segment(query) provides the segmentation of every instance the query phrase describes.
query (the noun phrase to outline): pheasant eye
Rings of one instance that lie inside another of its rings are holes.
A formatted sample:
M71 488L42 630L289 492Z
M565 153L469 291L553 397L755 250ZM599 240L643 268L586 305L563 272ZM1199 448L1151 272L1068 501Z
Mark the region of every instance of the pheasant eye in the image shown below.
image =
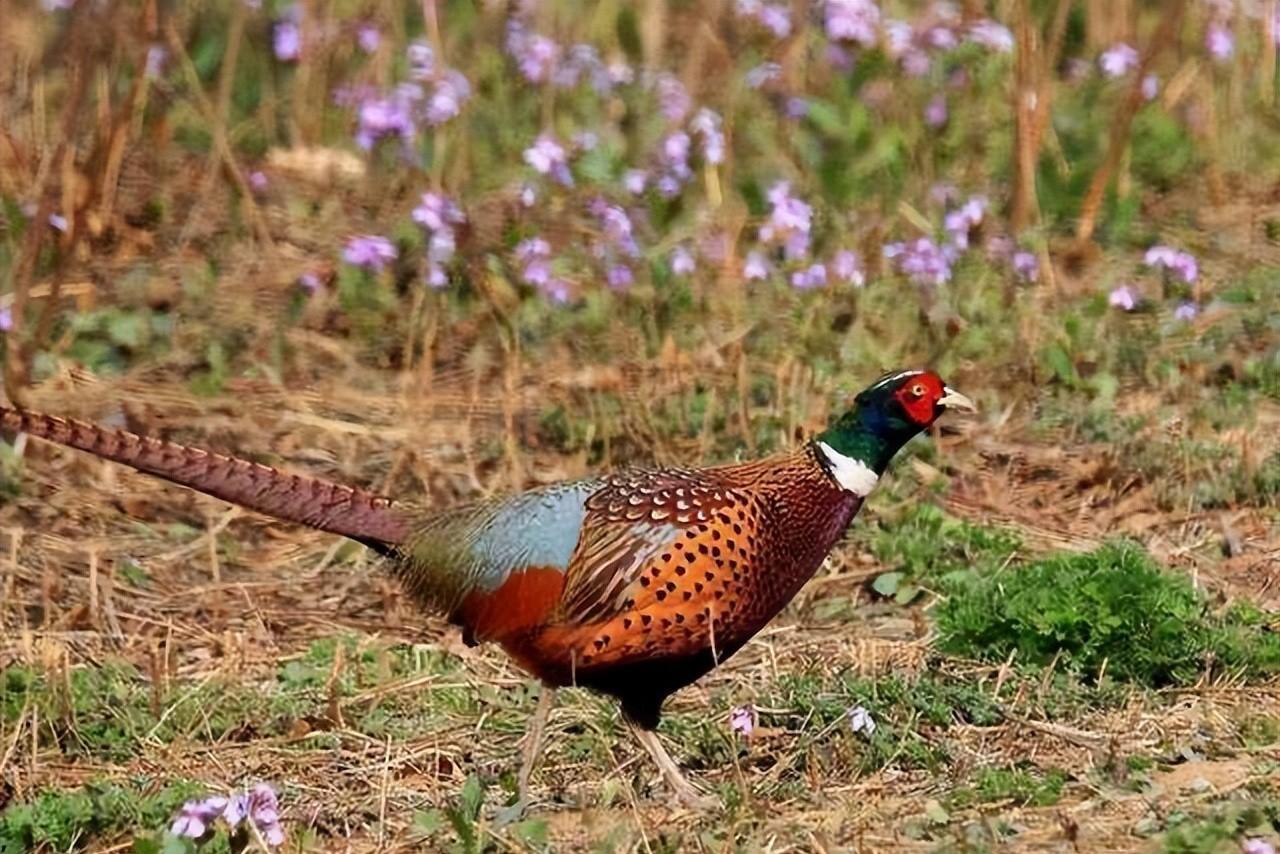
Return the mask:
M911 394L916 398L922 398L926 392L925 385L918 383L911 388Z

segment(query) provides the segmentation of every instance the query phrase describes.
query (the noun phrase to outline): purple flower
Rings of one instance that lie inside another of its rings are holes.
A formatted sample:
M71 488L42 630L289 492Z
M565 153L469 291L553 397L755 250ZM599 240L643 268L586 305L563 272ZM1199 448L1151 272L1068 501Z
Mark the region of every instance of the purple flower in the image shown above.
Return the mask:
M414 221L429 231L436 231L450 229L455 225L465 222L465 216L457 205L447 197L441 194L429 192L423 194L419 205L412 210L411 216Z
M862 734L869 738L874 734L877 725L870 712L865 708L859 705L848 709L847 714L852 732L856 734Z
M666 119L672 122L681 122L688 114L692 105L692 100L683 84L675 77L667 73L663 73L656 76L655 85L660 111Z
M155 44L149 47L146 55L145 68L145 76L151 79L155 79L161 76L168 58L168 51L163 45Z
M568 168L568 156L564 147L553 137L542 133L531 147L525 150L523 154L524 160L539 174L547 175L565 186L572 186L573 180Z
M744 81L750 89L758 89L767 83L780 77L782 69L778 63L769 61L756 66L746 72Z
M265 172L258 170L254 170L247 175L247 180L250 187L255 193L262 193L269 187L269 180Z
M924 111L924 121L930 128L938 128L946 124L948 117L948 107L945 95L937 94L926 105Z
M606 272L606 278L609 287L615 290L625 290L633 284L634 280L634 276L632 270L625 264L610 265Z
M1165 269L1182 279L1187 284L1193 283L1198 275L1198 264L1194 256L1189 253L1181 251L1165 245L1155 245L1148 249L1144 257L1144 261L1147 266L1157 269Z
M745 738L750 739L753 734L756 722L756 714L753 706L748 705L731 709L729 723L730 731Z
M677 131L664 138L661 144L662 157L666 164L677 171L687 171L687 161L690 152L691 142L689 135L683 131Z
M623 184L627 191L634 195L638 195L644 192L648 181L648 175L645 171L637 169L631 169L626 171L623 176Z
M784 107L784 113L788 118L799 119L807 115L809 111L809 104L806 99L798 97L788 97L785 102Z
M771 274L770 266L761 250L751 250L744 261L743 270L743 278L748 281L764 280Z
M224 814L224 820L233 827L238 823L230 818L233 805L262 833L266 842L273 847L281 845L284 840L283 830L280 824L278 797L273 788L265 783L258 783L246 795L234 798Z
M1271 843L1261 838L1254 837L1244 840L1241 846L1241 850L1242 854L1276 854L1276 847Z
M75 5L75 0L41 0L41 5L44 10L49 12L67 10L71 8Z
M1160 85L1159 78L1155 73L1150 73L1145 75L1142 81L1141 88L1144 99L1148 101L1154 100L1158 94Z
M173 835L199 839L205 836L213 822L224 813L228 806L228 798L214 796L198 801L188 801L182 807L177 818L173 821L170 831Z
M427 123L434 127L445 123L460 114L462 106L470 97L470 84L464 75L453 69L447 69L436 82L435 87L426 103L425 116Z
M767 243L782 243L788 259L794 260L807 253L812 220L812 209L807 203L791 195L789 182L781 181L772 186L767 194L771 209L769 219L760 228L758 234L760 240Z
M877 43L881 12L874 0L826 0L824 11L824 25L828 38L834 41L850 41L868 49Z
M280 821L278 797L272 787L264 783L259 783L246 792L240 793L231 797L213 796L200 801L190 801L185 804L171 826L171 834L199 840L210 832L212 824L219 818L231 829L235 829L243 822L249 822L261 833L264 841L271 847L278 847L283 844L285 837Z
M692 274L696 268L696 261L692 252L686 246L678 246L671 252L670 262L671 270L674 275L681 276L686 276Z
M1175 309L1174 314L1175 319L1182 321L1191 321L1198 315L1199 311L1198 306L1193 302L1187 301L1182 303Z
M273 51L278 60L285 62L292 62L299 59L301 50L301 32L297 22L286 18L276 22L273 29Z
M0 307L0 332L10 332L13 328L13 317L12 308L8 306Z
M951 258L946 250L927 237L920 237L913 241L887 244L883 249L884 256L894 264L902 275L906 276L914 283L921 286L939 286L949 281L951 276Z
M359 48L367 54L371 54L376 52L381 42L381 35L380 31L374 24L368 23L363 23L357 27L356 36L356 40Z
M297 283L301 288L309 293L315 293L321 286L321 280L318 274L312 271L304 271L298 278Z
M570 301L571 295L571 290L568 282L559 278L551 278L538 288L545 297L557 303L566 303Z
M791 23L789 10L785 5L772 3L763 3L758 0L739 0L737 10L740 15L754 19L777 38L784 38L791 33Z
M1039 265L1036 255L1028 251L1020 250L1013 253L1011 261L1011 265L1016 275L1025 282L1033 283L1038 279Z
M406 48L406 57L408 62L411 79L422 81L435 77L436 69L434 51L425 41L414 41Z
M349 238L342 252L342 258L346 263L373 272L380 272L398 257L397 249L391 241L384 237L376 235L359 235Z
M822 263L815 263L810 266L792 273L790 281L793 288L804 290L824 286L827 282L827 269Z
M1121 42L1114 45L1102 53L1099 58L1099 65L1104 75L1113 79L1123 76L1139 64L1139 55L1136 49L1125 43Z
M595 199L589 207L591 211L599 220L604 232L606 240L611 247L618 250L631 257L636 257L641 253L634 237L634 230L630 217L621 207L607 203L602 199Z
M1014 38L1012 32L1005 26L996 21L989 19L982 19L973 24L970 28L968 34L969 40L993 51L1007 53L1011 52L1014 46Z
M613 71L603 63L595 46L579 42L569 48L567 57L555 71L552 77L553 83L560 88L572 88L585 79L596 92L601 94L609 92L616 84Z
M726 143L722 128L722 120L719 114L712 110L703 108L696 114L691 122L691 128L701 138L703 158L709 164L720 164L724 161Z
M1122 285L1110 291L1108 298L1108 304L1112 307L1118 308L1128 312L1134 310L1138 303L1138 296L1130 286Z
M550 256L551 249L549 243L540 236L523 240L515 247L515 253L518 260L524 263L537 259L544 259Z
M421 89L403 85L387 97L372 95L360 101L357 111L357 128L355 139L358 146L365 150L371 150L380 140L390 137L397 137L407 144L417 132L413 116L414 101L421 95Z
M563 303L569 301L570 291L568 283L552 274L550 259L551 248L547 241L539 237L527 238L515 247L514 254L521 267L520 278L525 284L536 288L545 296L553 301Z
M987 203L985 198L980 196L973 196L963 206L946 214L944 218L944 228L950 235L955 246L961 250L967 249L969 244L969 233L983 222Z
M1226 61L1234 54L1234 36L1230 29L1222 22L1218 20L1214 20L1207 26L1205 36L1205 46L1208 53L1217 61Z
M56 213L50 213L48 220L49 226L55 230L60 232L65 233L68 226L68 221L66 217Z
M543 83L550 80L559 62L561 48L554 40L539 34L528 31L522 22L513 17L508 24L506 43L506 51L516 62L523 77L531 83Z
M832 275L837 279L847 284L851 284L855 287L862 287L865 283L865 274L860 257L853 251L843 249L836 252L832 258L830 265Z
M537 190L531 183L525 182L521 187L518 194L518 198L521 205L526 208L531 207L537 202Z

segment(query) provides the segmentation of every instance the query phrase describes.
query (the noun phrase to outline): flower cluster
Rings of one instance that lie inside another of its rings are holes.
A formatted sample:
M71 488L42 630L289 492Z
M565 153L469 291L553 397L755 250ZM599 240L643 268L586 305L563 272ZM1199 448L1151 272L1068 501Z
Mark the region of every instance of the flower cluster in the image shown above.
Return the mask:
M283 62L295 62L300 58L302 49L301 26L302 9L299 5L293 4L286 8L282 16L274 24L272 30L273 51L277 59Z
M624 290L634 282L634 273L628 262L639 257L641 253L634 235L634 228L630 217L624 209L597 197L589 206L590 212L596 217L604 238L594 243L592 249L594 256L605 264L607 285L616 290Z
M397 84L386 91L367 85L341 88L335 95L335 103L355 109L357 124L355 140L360 149L369 150L383 139L398 138L407 148L413 141L421 125L431 128L438 127L457 117L470 96L471 88L467 78L456 70L438 63L431 47L423 42L413 42L406 51L411 80Z
M551 265L551 248L547 241L539 237L523 240L515 249L515 257L520 269L520 279L524 283L535 288L553 302L564 303L570 301L571 291L568 282L553 273Z
M969 238L972 231L980 226L985 216L987 204L986 198L979 196L973 196L960 207L947 213L944 218L944 227L956 249L964 251L969 248Z
M535 140L534 144L524 151L523 158L537 173L551 178L564 186L572 186L574 182L569 169L569 152L553 135L544 133Z
M866 48L874 47L878 40L881 15L878 5L872 0L827 0L824 4L824 23L826 34L832 41L847 42Z
M1110 78L1118 78L1127 74L1138 66L1140 57L1136 49L1126 43L1121 42L1114 45L1103 52L1099 57L1099 66L1103 74Z
M441 194L424 193L421 202L411 213L412 219L425 230L428 238L426 257L427 263L425 278L428 285L439 288L448 283L444 267L453 259L456 249L456 238L455 227L465 222L466 218L456 203Z
M357 235L349 238L341 253L342 260L351 265L374 273L381 272L398 258L398 252L395 245L385 237L374 235Z
M887 243L883 248L884 257L892 263L900 273L919 286L939 286L949 282L952 272L952 265L958 254L951 244L939 245L929 237L921 237L911 241Z
M171 826L171 834L198 840L212 833L216 823L220 818L230 830L243 832L255 830L270 847L280 847L284 842L285 836L280 821L278 796L272 787L260 782L247 791L229 796L213 796L185 803Z
M1112 290L1108 296L1108 304L1112 307L1128 312L1134 311L1138 306L1140 298L1137 292L1130 285L1120 285Z
M1154 269L1162 269L1179 278L1185 283L1190 284L1194 282L1198 275L1198 264L1196 258L1189 253L1175 249L1166 245L1155 245L1148 249L1144 257L1145 264Z
M759 227L758 238L762 243L781 245L785 256L789 260L798 260L809 252L812 221L812 208L806 202L792 195L790 182L780 181L772 186L766 194L771 209L767 221Z
M754 707L749 705L731 709L729 721L730 731L747 739L751 738L754 732L757 721L757 716Z
M507 54L514 62L524 80L535 85L549 84L561 89L570 89L585 81L598 93L603 94L634 79L634 71L626 63L605 64L594 46L584 43L572 44L567 50L554 40L532 30L518 16L508 20L504 46Z
M745 18L752 19L778 39L784 38L791 33L791 20L789 7L782 3L770 3L759 0L738 0L737 7L737 13Z

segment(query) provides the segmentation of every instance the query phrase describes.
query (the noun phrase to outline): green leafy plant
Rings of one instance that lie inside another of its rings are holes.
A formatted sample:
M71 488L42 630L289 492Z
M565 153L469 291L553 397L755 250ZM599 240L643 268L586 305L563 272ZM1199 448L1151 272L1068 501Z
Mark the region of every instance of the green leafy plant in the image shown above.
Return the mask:
M990 660L1005 660L1012 654L1024 664L1046 665L1057 659L1062 666L1093 677L1106 672L1114 677L1149 686L1188 684L1199 678L1207 667L1220 666L1255 678L1280 673L1280 637L1267 630L1259 617L1237 608L1215 616L1186 577L1162 570L1144 551L1134 545L1116 543L1086 554L1050 556L996 577L981 578L954 592L936 611L941 647L945 652Z

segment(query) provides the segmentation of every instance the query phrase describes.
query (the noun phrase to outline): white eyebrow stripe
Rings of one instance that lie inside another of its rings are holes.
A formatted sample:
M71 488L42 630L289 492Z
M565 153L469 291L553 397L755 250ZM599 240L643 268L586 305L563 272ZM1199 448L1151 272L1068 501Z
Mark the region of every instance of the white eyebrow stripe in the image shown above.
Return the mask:
M926 371L924 370L906 370L887 376L872 387L877 388L886 384L897 381L910 376L922 375Z

